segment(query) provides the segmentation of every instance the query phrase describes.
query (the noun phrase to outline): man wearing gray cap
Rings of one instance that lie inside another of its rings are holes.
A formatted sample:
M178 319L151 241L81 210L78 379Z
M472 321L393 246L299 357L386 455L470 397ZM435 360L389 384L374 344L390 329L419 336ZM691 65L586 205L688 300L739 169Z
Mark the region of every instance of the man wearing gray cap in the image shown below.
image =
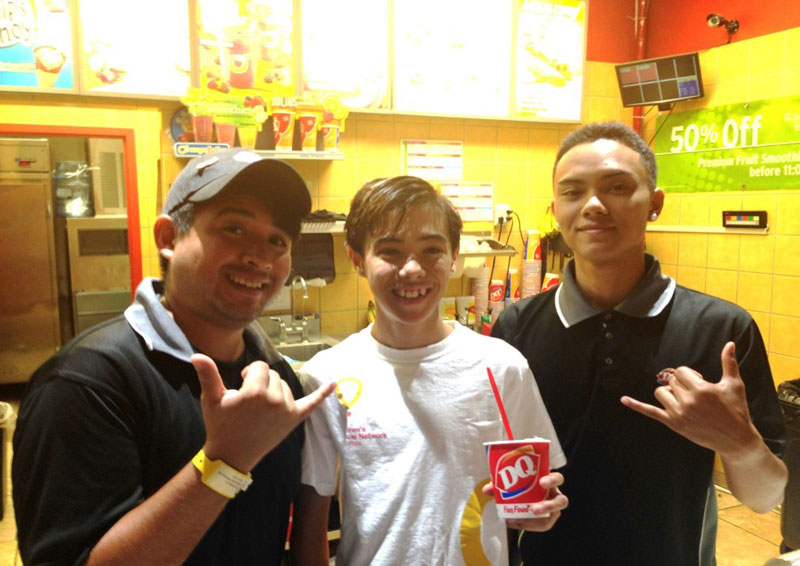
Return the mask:
M22 403L14 439L13 491L20 552L25 564L278 565L283 557L290 506L298 489L303 432L302 421L332 389L322 388L304 398L296 376L254 320L283 285L291 269L291 246L312 203L303 180L289 165L236 148L191 160L173 183L153 230L165 278L147 278L138 286L133 304L120 316L96 326L75 338L34 373Z

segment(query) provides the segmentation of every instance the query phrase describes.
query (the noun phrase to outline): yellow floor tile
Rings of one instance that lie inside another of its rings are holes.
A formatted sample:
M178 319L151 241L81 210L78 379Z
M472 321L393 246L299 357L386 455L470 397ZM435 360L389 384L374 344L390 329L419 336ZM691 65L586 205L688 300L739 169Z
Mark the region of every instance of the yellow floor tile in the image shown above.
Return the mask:
M717 541L717 566L758 566L762 565L771 558L779 555L779 547L723 519L720 518Z
M775 546L779 546L782 539L780 532L780 514L773 512L762 514L757 514L743 505L739 505L728 509L720 510L719 515L720 522L725 521L734 525L770 543Z

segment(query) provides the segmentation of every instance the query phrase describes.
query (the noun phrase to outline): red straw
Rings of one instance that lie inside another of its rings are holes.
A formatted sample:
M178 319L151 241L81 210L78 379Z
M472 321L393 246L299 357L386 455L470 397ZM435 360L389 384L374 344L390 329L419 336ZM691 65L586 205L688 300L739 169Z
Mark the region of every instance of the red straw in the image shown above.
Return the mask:
M490 368L486 367L489 379L499 410L506 432L508 440L514 440L511 430L508 420L497 386L495 379Z

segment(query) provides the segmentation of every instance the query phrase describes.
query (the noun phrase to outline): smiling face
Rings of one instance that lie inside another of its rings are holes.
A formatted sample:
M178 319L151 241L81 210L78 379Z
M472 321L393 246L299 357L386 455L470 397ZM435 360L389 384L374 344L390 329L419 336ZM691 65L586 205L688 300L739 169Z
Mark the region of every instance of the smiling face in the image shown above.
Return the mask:
M567 244L574 250L576 261L580 264L613 265L623 269L643 269L644 239L646 224L652 213L660 213L663 203L663 192L659 189L650 190L648 183L648 175L636 151L613 140L600 139L593 142L577 145L564 154L555 169L553 211Z
M158 224L156 229L161 255L170 261L165 286L165 298L176 320L190 339L193 332L212 331L216 329L239 331L260 314L267 302L281 289L291 270L291 237L273 223L273 217L260 201L245 194L221 196L197 205L191 227L187 233L179 236L172 229L169 218L162 217L158 220L164 223L160 233Z
M366 277L376 303L377 312L372 335L382 343L399 348L419 347L437 342L449 333L449 327L442 322L439 312L439 301L444 294L451 274L455 267L456 251L451 248L442 216L430 208L418 206L403 212L395 211L387 215L382 224L385 228L369 236L365 243L363 256L349 247L348 252L359 274Z

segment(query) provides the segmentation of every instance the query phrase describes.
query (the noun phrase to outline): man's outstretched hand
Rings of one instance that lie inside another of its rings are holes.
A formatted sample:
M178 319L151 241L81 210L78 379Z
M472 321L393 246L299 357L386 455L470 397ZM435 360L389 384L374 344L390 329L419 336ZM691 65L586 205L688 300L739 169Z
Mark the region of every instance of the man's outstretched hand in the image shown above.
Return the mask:
M718 383L707 382L697 371L684 366L677 369L668 384L657 388L654 394L663 409L625 396L620 399L622 403L633 410L660 422L674 431L699 445L718 452L722 456L733 456L752 445L751 439L758 436L751 421L745 393L745 387L740 375L733 342L727 342L721 353L722 375Z
M202 354L194 354L190 361L196 369L201 388L201 400L206 433L205 453L209 459L221 459L231 466L245 473L250 471L263 457L274 448L318 406L335 388L335 383L330 383L296 401L287 383L281 379L279 374L262 361L253 362L242 371L243 383L239 390L226 389L215 363L211 358Z

